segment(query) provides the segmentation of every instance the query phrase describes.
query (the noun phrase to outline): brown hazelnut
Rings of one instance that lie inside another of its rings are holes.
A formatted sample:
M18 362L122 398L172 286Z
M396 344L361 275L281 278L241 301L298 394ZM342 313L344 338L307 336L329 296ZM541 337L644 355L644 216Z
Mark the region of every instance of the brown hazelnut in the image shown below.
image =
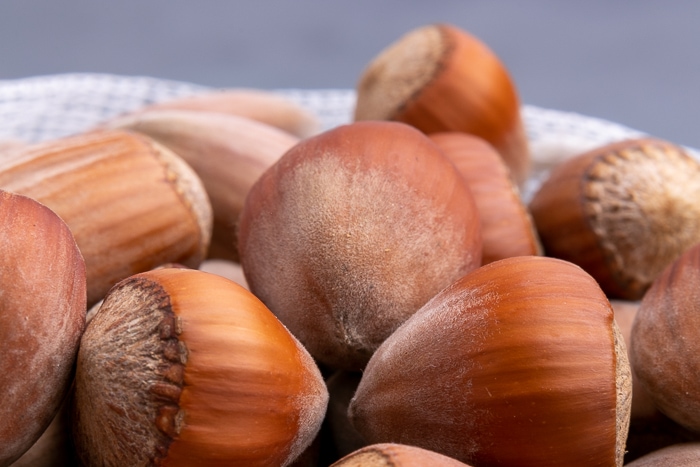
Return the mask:
M616 327L611 306L597 283L578 266L554 258L521 256L493 262L470 273L443 290L404 323L377 350L368 364L349 407L350 421L369 443L394 442L423 447L478 466L512 465L525 466L622 466L631 400L631 376L624 343Z
M178 110L152 110L112 121L110 127L132 130L146 135L167 147L183 159L196 173L201 180L211 202L213 213L213 226L212 237L207 257L238 261L238 255L235 227L247 193L258 177L300 139L275 127L243 117L221 113Z
M33 445L52 421L69 390L80 337L85 325L86 301L86 285L85 264L69 228L56 214L45 206L28 197L0 191L0 279L0 395L3 402L0 411L0 466L8 466Z
M0 161L0 188L34 198L54 211L68 224L85 260L86 267L89 307L98 302L115 283L135 273L147 270L167 262L178 262L190 267L197 267L205 256L211 239L212 212L210 202L199 178L185 162L171 151L147 137L135 133L113 130L72 136L22 147L20 154L7 161Z
M311 443L319 429L325 413L328 393L318 368L308 353L263 304L248 291L228 279L201 271L177 268L164 268L138 274L122 281L112 288L82 336L78 357L72 410L75 443L81 462L87 465L170 465L175 466L214 465L288 465Z
M392 443L383 443L365 447L347 455L342 459L334 463L331 467L424 467L428 466L435 467L469 467L468 465L438 453L417 447Z
M394 120L408 123L426 133L449 131L459 131L476 135L492 144L509 166L516 181L520 184L527 178L530 168L530 153L521 115L519 99L516 88L507 70L498 57L480 40L462 29L446 24L433 24L412 30L390 45L372 60L363 72L357 85L356 120Z
M344 125L301 141L260 177L248 194L239 222L239 252L245 276L251 291L259 297L300 340L317 360L331 368L356 369L363 367L376 347L406 319L441 289L465 273L479 266L481 259L480 223L473 198L466 183L454 166L428 137L409 125L395 122L371 121Z
M700 243L685 252L662 272L654 281L642 300L631 330L630 359L636 377L658 409L685 428L700 434L700 396L697 390L697 384L700 377L700 350L697 343L697 331L700 327L700 303L697 285L700 281Z
M606 145L572 158L555 167L531 200L530 209L546 254L576 263L592 275L610 297L631 300L639 300L657 275L686 249L700 241L700 163L679 146L658 139L644 138L623 141Z
M507 166L496 150L488 142L476 136L458 132L442 132L428 135L455 165L461 174L467 181L476 203L480 218L483 246L482 264L487 264L496 260L513 256L542 255L542 250L533 221Z

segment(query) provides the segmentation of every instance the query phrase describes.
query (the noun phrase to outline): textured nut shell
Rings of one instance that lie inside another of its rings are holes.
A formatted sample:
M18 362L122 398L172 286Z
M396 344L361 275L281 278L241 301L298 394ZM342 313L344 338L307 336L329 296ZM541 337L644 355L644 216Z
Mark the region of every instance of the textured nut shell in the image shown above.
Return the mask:
M424 467L428 466L435 467L468 467L467 465L449 457L424 449L413 446L388 443L368 446L350 454L332 465L332 467Z
M631 467L700 467L700 442L693 442L674 445L659 450L646 455L631 462L625 465Z
M348 411L352 422L368 442L397 442L426 448L475 465L566 466L621 466L629 418L631 376L623 342L615 325L611 306L595 281L575 264L544 257L513 257L483 266L439 293L381 345L369 362Z
M129 129L145 134L166 146L188 163L201 179L211 202L213 213L213 231L208 256L238 261L235 227L246 196L250 188L265 170L278 160L280 156L297 143L299 139L275 127L243 117L219 113L176 110L153 110L111 121L110 127Z
M520 112L519 97L509 74L497 56L483 43L466 32L453 26L441 24L425 26L409 32L379 54L362 73L357 88L356 120L396 120L410 124L427 133L447 131L460 131L477 135L492 144L504 158L517 182L523 183L530 171L530 153Z
M21 456L37 440L53 419L68 391L79 340L85 324L86 301L85 266L75 241L65 223L53 212L39 203L26 197L0 191L0 316L0 397L3 401L0 409L0 465L8 465Z
M634 139L607 145L568 160L556 167L534 196L530 208L546 254L574 262L582 267L594 277L609 296L632 300L639 300L656 276L687 248L700 241L700 164L681 148L668 142L652 139Z
M696 245L671 264L659 275L643 298L632 327L630 352L632 366L638 380L645 389L654 403L662 412L681 425L700 434L700 399L697 388L700 377L700 350L697 338L697 331L700 327L700 299L697 285L700 281L700 245Z
M428 138L410 126L394 122L359 122L342 126L302 141L288 152L262 176L249 192L239 225L239 245L241 262L250 288L300 340L317 360L333 368L357 369L364 366L372 352L392 331L443 287L481 263L481 241L478 215L469 189L454 167Z
M53 209L70 227L86 263L89 306L99 301L116 282L138 272L145 271L164 263L175 262L196 268L205 256L211 236L212 213L210 204L201 182L192 169L168 149L141 135L120 131L106 131L90 134L80 135L25 147L21 156L0 165L0 187L34 198Z
M222 277L195 270L169 268L146 272L122 281L112 289L85 332L79 354L74 405L76 443L83 462L89 465L211 465L287 465L309 445L318 431L326 408L328 394L318 369L309 355L263 304L245 289Z
M504 161L492 146L481 138L461 132L442 132L429 135L455 165L461 174L467 181L475 200L480 217L482 233L483 247L482 264L487 264L491 262L513 256L542 255L542 250L534 224L528 209L524 203Z
M244 117L275 127L301 138L308 137L320 131L321 124L317 116L289 99L273 92L255 89L228 89L219 91L207 92L160 102L141 109L137 113L161 110L184 110L210 112L215 112Z

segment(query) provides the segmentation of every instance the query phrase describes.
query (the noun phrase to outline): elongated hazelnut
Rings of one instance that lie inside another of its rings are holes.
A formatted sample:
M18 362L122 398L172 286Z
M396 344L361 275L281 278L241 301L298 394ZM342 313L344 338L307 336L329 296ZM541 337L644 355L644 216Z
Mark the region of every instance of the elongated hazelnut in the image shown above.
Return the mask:
M632 327L630 349L632 366L637 378L659 410L681 425L700 434L700 396L697 391L697 383L700 376L700 356L697 343L697 330L700 326L700 304L698 300L697 285L700 280L700 245L695 245L678 258L657 277L642 300Z
M51 423L68 391L79 341L85 325L86 300L85 265L72 234L64 222L47 207L27 197L0 191L0 321L0 397L3 402L0 406L0 467L9 465L29 449Z
M327 390L316 365L308 353L261 302L245 289L222 277L196 270L176 268L164 268L138 274L122 281L112 289L86 329L80 344L73 403L74 437L80 460L86 465L208 465L284 466L292 462L314 439L324 416L328 397Z
M524 466L622 466L629 418L631 376L624 343L614 322L612 307L595 281L579 267L567 262L546 257L522 256L497 261L473 271L440 292L388 338L372 356L348 409L351 422L369 443L396 442L426 448L477 466L513 465Z
M244 88L231 88L214 91L209 91L167 100L152 104L133 112L138 113L162 110L184 110L223 113L247 118L276 127L300 138L307 137L320 132L321 124L317 116L290 99L281 94L260 89Z
M700 442L691 442L687 443L682 443L666 447L650 453L631 462L625 465L631 467L695 467L700 466Z
M521 114L517 90L507 70L498 57L479 39L452 25L438 24L420 27L409 32L385 49L371 61L363 72L357 85L356 120L395 120L407 123L427 133L450 131L461 131L479 136L493 145L507 163L515 180L520 184L526 179L530 169L530 154Z
M504 161L491 145L481 138L461 132L442 132L429 135L455 165L461 174L467 181L476 203L480 218L483 244L482 264L487 264L491 262L513 256L542 255L542 250L534 224L528 209L521 198L518 187L513 181L508 168Z
M435 452L413 446L390 443L385 443L368 446L352 453L340 460L334 463L331 467L423 467L427 466L436 467L468 467L467 465L456 460Z
M238 254L235 227L246 196L250 188L260 175L300 139L272 126L243 117L212 112L176 110L153 110L148 112L125 117L110 122L110 127L128 129L147 135L170 149L188 163L201 179L211 202L213 213L213 232L208 257L238 261Z
M212 212L209 200L199 178L185 162L171 151L147 137L130 132L114 130L74 136L27 146L20 155L0 164L0 188L31 197L51 208L68 224L85 260L86 268L89 306L99 301L116 282L135 273L147 270L167 262L176 262L196 268L205 256L211 237Z
M546 254L573 262L581 266L594 277L609 296L630 300L639 300L657 275L686 249L700 241L700 163L678 146L658 139L644 138L623 141L604 146L572 158L556 167L534 196L529 206Z
M471 193L454 166L428 137L406 124L375 121L344 125L302 141L291 149L259 179L249 192L239 222L239 247L241 262L250 290L258 296L300 340L317 360L332 368L358 369L363 367L376 347L406 319L441 289L457 278L481 264L481 243L479 219Z

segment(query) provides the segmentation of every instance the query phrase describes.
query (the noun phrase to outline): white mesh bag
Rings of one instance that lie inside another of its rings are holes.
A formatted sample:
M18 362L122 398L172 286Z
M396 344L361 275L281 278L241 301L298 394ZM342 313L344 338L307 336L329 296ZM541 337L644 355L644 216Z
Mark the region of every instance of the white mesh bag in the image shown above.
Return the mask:
M63 74L12 80L0 80L0 139L17 139L29 142L43 141L81 132L108 118L137 108L144 105L169 99L214 90L208 87L195 84L154 78L98 74ZM642 135L639 131L615 123L570 112L565 112L524 105L523 113L534 165L531 179L524 189L525 198L535 190L550 167L562 159L606 143ZM324 130L350 121L354 107L355 93L349 89L304 90L300 89L281 89L276 91L318 115Z

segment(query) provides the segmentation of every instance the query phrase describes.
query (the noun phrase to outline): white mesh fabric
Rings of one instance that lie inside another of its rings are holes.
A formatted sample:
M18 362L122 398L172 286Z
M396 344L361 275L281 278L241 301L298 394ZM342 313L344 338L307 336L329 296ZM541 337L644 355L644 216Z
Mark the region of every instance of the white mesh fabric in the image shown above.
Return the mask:
M36 142L66 136L90 129L102 120L137 108L144 105L177 97L214 90L208 87L195 84L147 77L76 73L34 77L15 80L0 80L0 139L17 139L28 142ZM532 176L524 190L523 197L528 198L552 166L567 157L610 142L641 135L642 133L622 125L569 112L565 112L524 105L523 116L530 143L534 165ZM276 91L318 115L324 130L351 121L354 108L355 92L350 89L324 89L320 90L280 89Z

